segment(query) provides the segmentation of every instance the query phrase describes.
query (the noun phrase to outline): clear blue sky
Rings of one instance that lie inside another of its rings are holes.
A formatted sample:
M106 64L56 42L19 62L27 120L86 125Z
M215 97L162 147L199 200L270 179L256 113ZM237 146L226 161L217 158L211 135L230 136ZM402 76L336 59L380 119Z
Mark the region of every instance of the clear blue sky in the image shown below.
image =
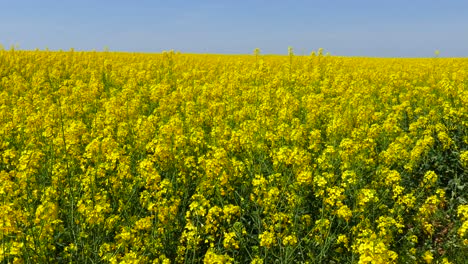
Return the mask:
M286 54L290 45L297 54L307 54L322 47L333 55L387 57L433 57L436 49L440 50L440 57L468 57L468 1L454 0L394 0L390 1L368 0L277 1L273 0L198 0L188 1L112 0L77 0L73 1L61 0L0 0L0 43L6 48L16 44L21 49L51 49L102 50L107 46L111 51L156 52L172 49L190 53L252 53L255 48L260 48L262 53Z

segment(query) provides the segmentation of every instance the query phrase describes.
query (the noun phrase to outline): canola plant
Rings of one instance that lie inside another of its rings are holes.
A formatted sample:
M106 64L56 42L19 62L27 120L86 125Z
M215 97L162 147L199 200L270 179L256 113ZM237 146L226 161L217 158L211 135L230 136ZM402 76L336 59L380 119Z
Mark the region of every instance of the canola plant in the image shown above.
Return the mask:
M261 55L257 49L254 55L196 55L167 52L156 54L97 52L12 51L0 50L0 263L13 263L464 263L468 255L468 59L399 59L335 57L323 55L321 50L308 56L295 56L291 49L288 56Z

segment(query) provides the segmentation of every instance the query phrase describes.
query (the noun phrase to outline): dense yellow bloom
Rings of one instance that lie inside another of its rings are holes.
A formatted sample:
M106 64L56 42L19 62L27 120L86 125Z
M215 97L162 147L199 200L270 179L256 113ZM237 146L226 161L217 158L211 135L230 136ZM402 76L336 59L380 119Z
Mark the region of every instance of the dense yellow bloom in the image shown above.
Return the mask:
M427 186L431 186L435 184L437 180L438 177L436 173L432 171L427 171L424 176L424 178L422 182L422 184L425 184Z
M302 171L296 176L297 178L297 182L301 184L307 185L311 184L313 179L312 172L310 171Z
M282 241L283 245L286 246L295 246L297 243L297 239L295 235L290 235L285 237L284 237Z
M264 231L263 233L259 235L260 242L260 246L263 246L269 248L273 246L277 243L277 239L275 236L274 231Z
M461 226L458 230L458 235L459 233L460 237L466 237L464 236L468 234L468 205L460 205L457 211L458 217L460 217L462 221L463 221Z
M423 258L424 261L429 264L430 263L432 263L433 259L434 259L432 253L429 251L425 251L422 258Z
M357 246L357 251L360 254L358 263L396 263L398 255L397 253L388 249L383 240L374 234L372 234L368 237L358 239L359 244Z
M362 189L358 197L358 204L362 206L364 206L369 203L378 201L378 196L377 198L375 190L371 189Z
M239 249L239 244L237 240L236 241L236 236L235 232L230 232L224 234L223 246L227 249Z
M344 191L344 189L340 188L327 188L326 193L326 197L324 200L325 203L331 206L333 206L337 205L337 206L341 205L341 201L346 197L342 194Z
M356 183L357 179L357 176L355 172L353 171L347 170L343 172L342 177L343 181L342 183L343 187L346 187L351 186Z
M465 186L468 164L468 110L467 59L387 59L334 57L326 55L322 49L307 56L296 56L291 48L286 56L262 55L258 49L251 55L193 55L170 51L159 54L0 50L0 263L104 262L113 263L316 263L336 262L385 263L420 261L449 263L466 258L468 215Z
M461 152L460 157L460 161L462 165L466 168L468 168L468 150L466 151Z
M264 263L263 259L259 258L260 257L255 257L251 262L251 264L262 264Z
M210 264L224 264L233 263L233 259L227 255L223 254L219 254L215 253L212 249L209 249L205 255L203 261L203 263Z
M348 222L349 220L352 216L352 211L350 209L347 205L343 205L336 210L336 215Z

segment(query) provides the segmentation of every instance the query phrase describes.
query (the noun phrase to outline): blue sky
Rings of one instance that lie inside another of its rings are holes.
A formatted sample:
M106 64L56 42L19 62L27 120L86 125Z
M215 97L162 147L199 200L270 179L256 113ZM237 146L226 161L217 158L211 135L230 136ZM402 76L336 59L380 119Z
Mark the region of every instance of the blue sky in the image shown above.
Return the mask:
M239 54L252 53L255 48L260 48L263 54L286 54L289 46L293 47L296 54L307 54L321 47L333 55L384 57L434 57L434 50L439 50L442 57L468 57L468 1L395 0L389 1L367 0L290 1L244 0L153 1L93 0L68 1L48 0L0 0L0 43L6 48L16 44L21 49L51 49L102 50L107 46L111 51L158 52L172 49L188 53L220 53Z

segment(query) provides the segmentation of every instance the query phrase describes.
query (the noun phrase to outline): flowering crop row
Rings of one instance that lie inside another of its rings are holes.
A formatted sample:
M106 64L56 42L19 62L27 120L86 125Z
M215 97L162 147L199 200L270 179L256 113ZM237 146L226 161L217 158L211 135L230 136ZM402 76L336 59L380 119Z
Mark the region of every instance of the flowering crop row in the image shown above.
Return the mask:
M165 52L161 54L25 51L0 51L0 263L277 263L463 263L468 255L468 59L385 59L332 57L314 53L307 56L270 56L258 54L238 56L218 55L193 55Z

